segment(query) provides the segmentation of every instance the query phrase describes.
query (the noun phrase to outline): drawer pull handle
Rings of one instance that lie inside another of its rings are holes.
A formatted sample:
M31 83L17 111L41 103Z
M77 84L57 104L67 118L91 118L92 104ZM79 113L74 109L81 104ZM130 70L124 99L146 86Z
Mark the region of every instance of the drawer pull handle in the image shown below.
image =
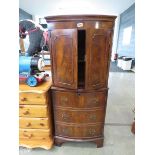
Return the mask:
M96 105L99 104L99 100L97 99L95 99L91 101Z
M68 119L69 121L69 115L65 113L62 113L62 119L67 121Z
M26 99L25 97L20 100L22 101L27 101L27 97Z
M92 115L90 115L89 118L91 120L96 120L96 115L94 114Z
M28 127L32 126L31 125L31 123L29 123L25 126Z
M40 126L46 126L42 123L40 123Z
M96 132L96 130L94 129L89 129L89 135L90 135L94 136Z
M25 137L32 138L33 136L33 134L28 135L24 134L22 135Z
M31 113L28 111L26 111L22 114L27 115Z

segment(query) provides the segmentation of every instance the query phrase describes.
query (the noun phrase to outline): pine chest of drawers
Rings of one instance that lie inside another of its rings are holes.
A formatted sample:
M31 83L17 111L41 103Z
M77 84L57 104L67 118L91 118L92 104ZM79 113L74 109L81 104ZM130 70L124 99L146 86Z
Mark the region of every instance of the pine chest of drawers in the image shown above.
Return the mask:
M49 89L51 85L51 80L47 80L39 86L35 87L30 87L26 85L22 84L20 84L19 89L20 87L19 94L19 140L20 146L22 146L30 148L40 147L45 149L49 149L53 146L52 131L52 123L51 121L52 117L51 113L50 94Z

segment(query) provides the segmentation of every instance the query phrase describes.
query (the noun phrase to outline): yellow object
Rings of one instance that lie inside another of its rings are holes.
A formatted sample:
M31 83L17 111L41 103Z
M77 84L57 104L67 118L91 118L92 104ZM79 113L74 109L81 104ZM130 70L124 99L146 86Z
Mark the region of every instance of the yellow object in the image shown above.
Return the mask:
M29 148L37 148L35 147L43 148L48 150L52 148L53 144L53 141L51 141L51 138L48 138L44 140L34 140L20 139L19 142L21 145L21 146Z
M20 117L19 120L20 128L24 128L27 129L25 128L32 129L30 128L35 129L46 129L50 128L49 119L47 118L34 118Z
M40 105L38 104L44 105L42 104L47 104L47 100L48 102L47 97L46 91L45 93L41 93L29 92L30 93L26 92L24 93L20 93L19 98L19 103L22 104L26 104L24 105L28 104L32 104L31 105L35 104Z
M38 147L46 149L51 149L53 145L52 126L51 119L52 121L51 114L51 104L49 98L50 93L49 92L52 83L51 79L46 80L48 81L43 82L40 86L36 87L30 87L24 84L20 84L19 87L19 145L25 147L30 148L34 148Z
M20 105L19 108L19 116L25 117L23 116L28 117L48 117L47 110L48 110L47 106L35 105Z

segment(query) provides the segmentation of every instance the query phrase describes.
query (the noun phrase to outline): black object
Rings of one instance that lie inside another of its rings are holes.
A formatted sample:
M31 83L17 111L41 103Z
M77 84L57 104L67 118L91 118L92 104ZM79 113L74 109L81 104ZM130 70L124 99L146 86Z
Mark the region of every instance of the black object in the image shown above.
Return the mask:
M131 68L135 67L135 58L133 58L132 61Z
M133 59L129 57L128 57L124 57L122 58L124 61L128 61Z
M45 30L47 28L47 24L40 24Z

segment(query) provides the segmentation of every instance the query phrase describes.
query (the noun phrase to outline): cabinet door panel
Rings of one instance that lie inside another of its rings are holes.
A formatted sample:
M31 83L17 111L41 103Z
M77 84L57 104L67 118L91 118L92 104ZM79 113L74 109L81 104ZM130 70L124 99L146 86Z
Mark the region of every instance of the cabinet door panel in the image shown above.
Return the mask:
M59 29L57 30L53 30L51 33L51 42L52 48L51 47L52 53L53 75L53 81L55 86L60 87L75 89L77 88L77 30L75 29Z
M107 87L107 85L109 66L110 54L111 52L109 47L110 41L109 41L111 32L110 34L109 32L102 30L104 29L99 29L95 30L90 30L89 34L88 32L87 35L87 41L86 66L86 88L89 89L94 89L98 88Z

